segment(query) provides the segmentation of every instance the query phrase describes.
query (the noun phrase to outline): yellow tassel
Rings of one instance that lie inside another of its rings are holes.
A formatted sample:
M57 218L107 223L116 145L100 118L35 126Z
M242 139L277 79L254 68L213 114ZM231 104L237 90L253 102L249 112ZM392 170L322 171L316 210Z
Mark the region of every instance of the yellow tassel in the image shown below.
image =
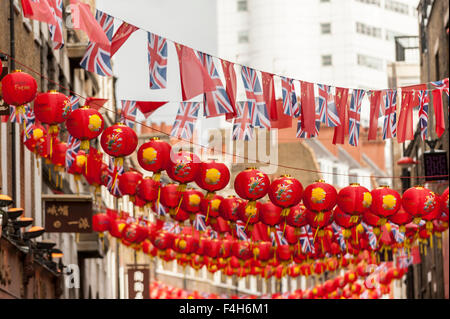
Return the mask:
M315 242L315 240L318 233L320 227L317 227L313 240L313 245Z
M210 205L210 203L208 203L207 210L206 219L205 217L205 222L207 222L209 217Z
M178 213L183 199L183 195L182 197L181 195L180 200L176 211L175 215L176 217ZM209 209L209 204L208 207ZM206 222L206 219L205 220Z
M433 248L433 234L430 233L430 246L432 250Z
M286 227L286 223L287 225L286 221L286 219L284 224L282 236L283 238L285 233Z

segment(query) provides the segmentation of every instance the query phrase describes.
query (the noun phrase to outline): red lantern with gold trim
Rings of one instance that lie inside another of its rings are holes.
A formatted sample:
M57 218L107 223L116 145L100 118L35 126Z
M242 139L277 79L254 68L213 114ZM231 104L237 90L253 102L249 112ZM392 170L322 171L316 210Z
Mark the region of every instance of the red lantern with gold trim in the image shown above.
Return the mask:
M164 170L170 158L171 147L169 143L161 140L157 137L153 137L147 142L141 145L138 150L137 155L138 161L141 167L145 170L153 172L153 178L159 181L161 172Z
M38 120L42 123L49 125L49 134L56 136L59 130L58 128L58 124L65 122L71 113L71 107L69 98L65 95L54 90L52 90L46 93L41 93L36 96L34 103L34 112L37 120Z
M68 117L66 123L66 127L69 133L74 137L81 140L81 144L80 149L85 150L89 150L89 141L98 137L102 132L104 128L104 121L102 116L97 110L89 108L87 105L72 111Z
M344 213L352 215L360 216L369 209L372 203L372 196L369 190L365 187L361 186L357 183L353 183L348 186L340 190L337 196L337 205Z
M297 233L301 232L299 231L301 230L299 229L309 223L306 217L306 207L301 203L300 203L296 205L292 207L291 207L288 215L286 219L286 223L291 226L295 228Z
M136 187L136 194L141 198L147 202L152 202L156 201L158 197L158 193L161 186L160 182L153 179L149 177L143 177L139 182Z
M216 218L219 217L219 210L221 202L223 199L223 197L219 195L215 194L211 194L210 196L207 196L202 199L200 205L200 212L204 215L206 216L205 221L205 222L216 223Z
M252 231L253 227L253 225L257 223L259 220L259 216L261 209L261 203L259 202L254 202L254 204L249 206L248 202L244 201L239 205L238 210L238 215L240 220L246 224L246 225L245 229L249 228L249 231Z
M195 220L195 216L200 210L200 204L204 196L202 192L198 190L192 188L188 188L182 193L181 208L187 212L188 214L189 212L191 222Z
M226 187L229 182L230 178L230 173L228 167L224 164L213 161L211 162L203 162L199 164L198 174L195 179L196 184L203 189L211 193L222 189Z
M190 182L194 181L197 175L199 170L200 160L198 156L190 152L184 151L180 151L176 153L171 152L170 158L167 165L166 170L169 177L173 180L181 184L180 190L184 190L185 185Z
M229 195L229 196L223 199L222 200L220 204L219 211L220 216L224 218L226 220L231 222L235 222L237 221L239 217L238 213L238 209L243 200L233 195Z
M165 207L169 208L169 213L172 215L176 214L175 213L176 208L177 209L180 202L181 197L181 193L178 189L177 185L173 183L170 183L166 185L161 187L161 196L160 201Z
M34 100L36 96L37 90L37 82L31 75L20 70L14 70L13 72L8 74L2 79L1 83L1 87L3 99L6 104L13 105L17 107L22 107L26 104Z
M326 183L322 180L316 182L307 186L303 194L303 202L306 208L315 214L317 214L316 220L320 223L324 218L325 212L328 212L332 210L336 204L337 196L337 192L335 188L331 185Z
M448 186L442 194L440 198L440 205L441 211L445 213L448 217L449 213L449 188Z
M102 165L104 165L102 161L103 155L100 151L92 147L91 147L88 154L86 156L86 168L82 173L88 183L96 187L96 192L99 191L100 187L103 183L102 182Z
M110 231L111 220L110 216L106 214L96 214L92 216L92 227L93 231L98 232Z
M289 208L299 204L302 198L303 187L301 183L296 179L288 175L282 175L281 177L274 179L270 185L268 192L268 195L272 203L282 208L282 216L287 216L289 212Z
M434 210L437 205L436 197L435 193L427 189L422 186L416 186L406 190L403 194L402 199L402 203L403 207L408 213L412 215L415 223L419 222L422 216Z
M118 178L118 186L121 193L124 196L128 195L129 196L131 201L134 202L134 196L136 195L137 185L141 182L142 178L142 174L134 170L130 170L130 171L125 172L121 175Z
M344 238L349 238L351 235L351 231L350 229L360 223L361 217L357 215L351 215L347 213L342 211L339 206L336 206L334 210L334 220L336 224L345 229L343 231Z
M42 125L38 124L33 124L31 127L30 131L28 134L28 138L25 139L24 144L27 148L29 150L37 155L38 155L38 153L37 144L43 141L47 132L45 128ZM25 132L24 130L22 133L22 140L24 140L23 134L24 136Z
M100 140L102 148L104 152L113 157L124 160L122 158L129 155L134 152L138 143L138 139L136 134L133 129L121 123L117 123L104 129Z
M394 190L390 188L386 184L376 188L371 192L372 196L372 204L370 207L370 211L374 214L380 217L379 226L383 225L387 222L387 218L393 215L400 209L402 201L400 195Z
M60 142L59 139L55 139L55 144L53 147L53 151L50 158L51 162L55 165L55 170L62 171L64 170L65 162L66 152L68 148L67 144L63 142Z
M270 201L263 204L261 204L261 209L259 218L261 222L268 226L269 226L271 232L275 232L274 227L280 223L281 219L282 209L281 207L274 204L274 203Z
M270 181L267 175L260 171L255 168L249 168L239 173L236 177L234 183L234 187L237 194L242 198L251 201L255 201L260 198L264 197L267 193L269 189L270 185Z

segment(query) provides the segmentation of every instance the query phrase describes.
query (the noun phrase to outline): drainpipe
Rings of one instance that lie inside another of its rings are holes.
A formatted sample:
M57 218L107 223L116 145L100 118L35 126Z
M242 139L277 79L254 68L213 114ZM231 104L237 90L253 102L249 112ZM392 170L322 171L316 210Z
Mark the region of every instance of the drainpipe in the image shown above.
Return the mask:
M16 125L13 123L11 123L11 160L12 170L11 174L12 186L12 190L11 194L15 204L17 208L19 204L16 202L17 198L16 197L16 147L15 143L16 139ZM9 20L10 24L10 58L11 56L10 63L11 71L15 69L15 41L14 14L15 16L14 7L14 0L10 0L10 16Z

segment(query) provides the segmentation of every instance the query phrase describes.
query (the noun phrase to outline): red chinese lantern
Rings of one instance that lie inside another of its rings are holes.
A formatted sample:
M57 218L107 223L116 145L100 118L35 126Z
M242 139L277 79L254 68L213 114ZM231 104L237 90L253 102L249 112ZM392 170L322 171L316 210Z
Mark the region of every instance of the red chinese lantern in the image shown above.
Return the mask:
M245 228L246 230L248 226L249 231L252 231L253 227L253 224L256 224L259 220L259 216L261 209L261 204L260 202L256 202L255 201L253 205L251 205L247 202L243 201L239 206L238 209L238 213L239 219L245 223Z
M103 151L109 155L115 158L114 163L115 168L114 171L116 172L110 189L114 189L120 171L123 166L123 161L124 157L130 155L136 148L138 143L138 139L136 134L133 129L121 123L119 123L106 128L102 133L100 141Z
M307 277L311 275L312 273L312 265L309 263L305 263L300 266L300 272L302 276L306 276Z
M92 218L92 225L93 231L98 232L110 231L111 217L106 214L94 214Z
M303 187L301 183L296 179L288 175L282 175L282 176L272 181L269 188L268 193L270 200L276 205L283 209L282 216L287 216L290 210L289 208L295 206L301 201L302 197Z
M65 164L66 152L68 148L67 144L56 139L55 142L53 153L51 155L50 159L53 164L54 164L55 168L55 170L59 171L63 171L64 169Z
M141 145L138 150L137 155L138 161L141 167L145 170L153 172L153 178L158 181L159 181L161 173L165 168L170 158L171 147L169 143L162 141L157 137L153 137L147 142Z
M274 232L275 228L274 227L280 223L282 211L282 208L281 208L270 201L263 204L261 204L261 209L259 218L261 222L268 226L269 226L269 231Z
M233 243L232 248L232 255L240 259L239 264L243 265L243 261L250 259L253 255L250 242L246 241L237 241Z
M351 235L351 231L350 229L358 224L360 220L360 216L356 215L351 215L347 213L342 211L339 206L336 206L334 210L334 220L336 224L343 228L344 228L343 233L343 234L345 238L349 238Z
M381 226L387 222L388 217L393 215L400 209L402 200L399 194L394 190L390 188L386 185L383 185L371 191L372 197L372 204L369 210L374 214L380 217L379 224L377 225Z
M278 245L280 246L276 246L276 251L275 249L277 259L283 264L287 264L286 263L291 261L292 256L291 249L290 245Z
M58 124L63 123L69 116L71 112L71 107L69 98L65 95L54 90L52 90L46 93L41 93L37 95L34 104L34 111L36 118L42 123L50 125L49 130L49 134L56 136L59 130L58 128Z
M209 194L210 193L220 190L226 187L229 182L230 178L230 173L228 167L224 164L213 161L211 162L203 162L199 164L199 168L198 173L195 179L196 184L203 189L207 190ZM207 198L211 195L207 194Z
M410 188L403 193L402 199L402 203L403 207L407 212L413 216L413 222L417 224L420 222L422 216L434 210L437 205L435 193L421 186L417 186Z
M47 133L46 129L41 125L39 124L33 124L31 127L28 138L25 139L24 144L27 148L29 150L37 155L38 155L38 151L37 144L42 143L44 140ZM22 139L23 137L23 133L24 135L26 131L22 132Z
M181 197L181 193L178 189L177 185L173 183L170 183L166 185L161 187L161 199L160 197L161 204L168 208L169 208L169 215L174 216L179 205Z
M140 180L136 187L136 192L137 196L138 196L147 202L153 202L157 200L159 191L161 186L159 181L156 181L149 177L145 177Z
M217 222L216 218L219 217L219 210L220 204L223 199L223 197L219 195L215 194L209 195L211 196L207 196L202 199L200 205L200 212L204 215L206 216L205 221L214 224Z
M340 190L337 197L337 205L344 213L357 216L361 216L363 213L369 209L372 203L372 196L370 192L367 188L361 186L357 183L353 183L348 186Z
M448 186L441 196L440 201L440 205L441 211L445 213L448 217L449 213L449 188Z
M81 144L80 148L83 150L89 150L89 141L98 137L102 132L104 128L104 121L102 116L97 110L89 108L88 106L84 106L81 108L79 108L71 112L67 119L66 123L66 127L69 133L74 137L81 140Z
M190 152L184 151L180 151L176 153L171 152L171 153L166 170L167 173L171 179L180 183L180 191L184 190L187 183L194 181L197 175L199 168L200 160L197 155Z
M389 220L399 226L399 231L403 233L406 231L405 225L411 223L413 219L411 214L404 210L403 205L401 205L401 206L397 212L389 217Z
M88 154L86 156L86 169L82 173L88 183L96 187L96 192L98 192L102 184L102 166L104 165L102 161L103 155L100 151L96 149L91 147Z
M128 195L129 196L131 201L134 202L134 197L136 193L137 186L142 179L142 174L136 171L132 170L125 172L121 175L118 178L118 186L121 193L124 196Z
M255 168L248 168L237 175L234 182L234 187L236 192L240 197L253 202L260 198L264 197L267 193L270 186L270 182L268 176Z
M85 170L85 166L87 161L86 153L82 150L79 150L77 154L76 153L75 158L72 164L67 170L68 174L73 174L76 182L80 180L81 176Z
M272 246L270 242L261 242L254 244L253 250L252 250L255 261L256 259L260 261L262 265L266 265L268 260L272 258L273 256L273 251Z
M292 207L291 207L288 215L286 219L286 223L290 226L294 227L297 234L300 232L300 228L308 224L308 221L306 217L306 210L305 206L301 203L300 203L296 205Z
M219 211L220 216L226 220L231 222L234 223L238 220L239 216L238 215L238 209L242 202L243 204L243 200L233 195L229 195L229 196L223 199L220 204Z
M17 107L16 110L17 111L19 107L24 107L24 105L34 100L36 96L37 90L37 83L35 79L30 75L20 70L14 70L13 72L8 74L2 79L1 84L2 95L5 103L9 105L13 105Z
M332 210L336 204L337 196L337 192L335 188L331 185L326 183L322 180L320 180L306 187L303 196L303 202L306 208L311 211L318 215L316 219L320 223L324 218L325 212L328 212Z
M347 284L352 284L357 280L358 276L356 272L354 271L349 271L344 274L344 280L346 283Z
M191 215L190 216L191 221L194 221L195 216L200 210L200 204L203 198L204 197L202 192L198 190L190 188L188 188L182 193L181 208Z

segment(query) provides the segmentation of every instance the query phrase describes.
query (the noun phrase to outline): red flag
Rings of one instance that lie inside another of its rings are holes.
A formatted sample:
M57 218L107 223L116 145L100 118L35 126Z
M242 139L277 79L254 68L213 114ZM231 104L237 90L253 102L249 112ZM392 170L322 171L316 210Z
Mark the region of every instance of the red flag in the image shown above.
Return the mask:
M349 125L348 120L348 94L349 88L342 88L336 87L335 103L341 122L341 124L335 127L333 139L333 144L344 144L344 139L347 134Z
M310 135L314 135L316 130L315 123L315 106L314 87L314 83L304 82L306 81L300 81L301 85L301 115L302 117L301 124L303 131Z
M274 85L273 74L268 73L264 72L261 71L262 78L262 82L264 97L264 99L266 103L267 110L268 110L271 121L277 120L278 119L277 110L277 105L275 97L275 92Z
M156 110L163 105L164 105L169 102L163 101L154 102L146 101L136 101L136 105L138 109L142 112L145 117L146 118L147 118Z
M201 94L207 92L214 91L216 87L212 79L192 48L187 47L178 43L175 44L177 52L179 63L183 102Z
M378 121L380 115L381 103L382 99L381 98L381 91L373 91L371 92L370 101L370 122L368 136L368 140L376 140L377 135Z
M24 17L43 22L48 24L57 25L57 21L52 13L51 8L47 0L33 0L35 1L27 0L22 0L22 5L23 13Z
M412 94L410 104L412 108L420 107L419 106L419 92L422 90L427 90L427 85L425 84L421 84L417 85L413 85L409 86L401 87L402 90L410 90Z
M137 30L138 30L138 28L132 25L125 22L124 21L115 33L112 39L111 44L110 56L112 57L131 35L131 34Z
M107 99L98 98L92 97L88 97L87 99L86 97L85 105L88 105L89 107L97 110L104 106L104 104L109 100Z
M276 102L277 119L275 120L271 120L271 128L283 129L292 127L292 120L293 120L291 116L284 114L282 106L283 106L283 102L282 99L277 99Z
M236 99L236 75L234 67L234 63L228 62L230 61L221 60L222 67L224 75L226 82L226 92L229 98L231 105L233 108L234 112L232 113L226 113L226 119L229 120L237 116Z
M413 91L407 91L403 92L402 91L401 107L399 119L397 127L397 139L398 143L402 143L408 140L414 140L413 123L413 105L411 102L413 99Z
M110 47L111 44L106 35L103 29L99 24L95 18L90 10L90 6L84 3L80 3L79 0L70 0L72 12L73 26L74 29L80 29L86 32L88 36L90 41Z
M443 109L442 96L442 90L440 89L433 89L432 92L433 99L432 99L435 118L436 133L438 137L441 137L445 130L445 122Z

